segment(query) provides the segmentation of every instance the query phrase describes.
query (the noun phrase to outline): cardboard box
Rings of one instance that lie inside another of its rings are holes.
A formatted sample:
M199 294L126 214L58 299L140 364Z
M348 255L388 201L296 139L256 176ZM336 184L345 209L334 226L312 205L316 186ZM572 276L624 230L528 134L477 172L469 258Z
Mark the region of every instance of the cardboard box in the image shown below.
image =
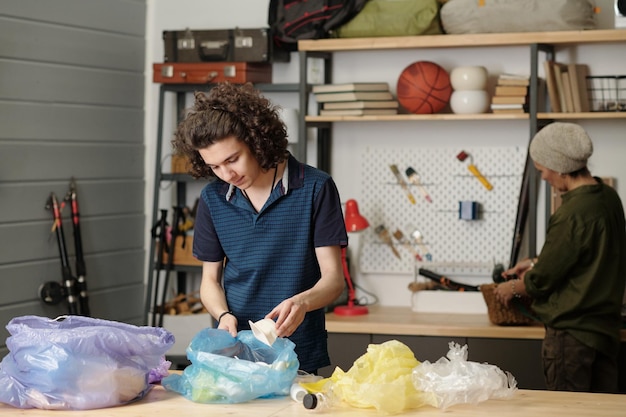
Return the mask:
M487 306L481 292L465 291L426 290L428 291L419 291L412 294L412 311L419 313L472 314L487 314Z
M184 236L177 236L175 240L174 247L173 265L197 266L201 266L202 262L195 258L192 253L193 241L193 236ZM169 259L167 251L164 251L163 256L163 263L167 264Z
M190 167L190 163L185 156L177 155L172 155L171 162L171 173L176 174L188 174Z

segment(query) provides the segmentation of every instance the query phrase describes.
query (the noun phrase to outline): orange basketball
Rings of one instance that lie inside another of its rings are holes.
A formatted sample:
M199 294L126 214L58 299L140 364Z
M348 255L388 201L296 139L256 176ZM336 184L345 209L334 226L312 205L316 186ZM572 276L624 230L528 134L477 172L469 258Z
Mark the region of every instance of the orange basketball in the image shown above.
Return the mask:
M419 114L433 114L439 112L446 106L449 101L452 91L449 74L445 69L435 63L427 61L419 61L411 64L404 69L400 75L397 84L397 97L400 104L407 110L412 113Z

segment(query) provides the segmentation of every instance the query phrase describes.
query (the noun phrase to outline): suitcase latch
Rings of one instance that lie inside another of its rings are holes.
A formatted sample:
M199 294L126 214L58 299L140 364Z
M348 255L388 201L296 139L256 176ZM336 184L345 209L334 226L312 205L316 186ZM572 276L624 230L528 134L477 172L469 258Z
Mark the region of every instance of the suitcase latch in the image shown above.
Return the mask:
M252 48L254 45L253 38L250 36L235 36L234 40L235 42L235 47L238 48Z
M233 65L227 65L225 66L224 67L224 76L233 78L236 77L236 67Z
M164 78L172 78L174 75L174 67L171 65L162 65L161 68L161 76Z
M195 39L191 30L187 28L183 37L177 40L177 49L180 50L191 50L195 49Z

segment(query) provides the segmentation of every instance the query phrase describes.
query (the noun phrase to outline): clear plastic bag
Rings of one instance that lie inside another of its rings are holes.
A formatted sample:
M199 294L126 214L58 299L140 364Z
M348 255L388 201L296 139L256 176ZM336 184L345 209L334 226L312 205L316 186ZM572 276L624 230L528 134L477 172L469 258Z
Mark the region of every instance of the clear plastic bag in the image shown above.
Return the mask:
M424 361L413 370L413 384L417 390L433 394L436 399L436 406L443 409L456 404L475 404L492 398L510 398L517 391L517 383L512 374L503 371L495 365L467 361L468 356L467 345L462 346L450 341L447 357L443 357L434 363Z
M191 363L180 375L171 375L163 379L162 384L167 390L179 393L192 401L202 403L241 403L257 398L278 395L289 395L291 386L298 372L299 364L295 350L295 344L286 338L278 338L271 347L256 339L250 330L239 331L235 339L225 330L207 328L196 334L187 349L187 356Z
M153 327L140 327L128 324L80 316L67 316L54 319L35 316L23 316L12 319L6 327L11 335L6 342L9 351L0 364L0 402L21 408L62 409L90 409L117 406L143 397L151 388L150 382L159 380L170 366L164 359L165 352L174 344L174 336L164 329Z

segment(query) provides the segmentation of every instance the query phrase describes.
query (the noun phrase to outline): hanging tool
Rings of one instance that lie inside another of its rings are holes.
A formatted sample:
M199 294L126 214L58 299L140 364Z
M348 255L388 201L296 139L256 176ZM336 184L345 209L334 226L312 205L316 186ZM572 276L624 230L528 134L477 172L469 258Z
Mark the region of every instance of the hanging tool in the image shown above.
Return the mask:
M53 282L46 283L39 288L40 296L47 304L57 304L60 300L60 296L65 298L68 304L69 315L77 315L79 311L78 306L76 280L72 274L69 263L67 250L63 228L60 206L55 193L51 193L45 207L53 213L53 223L52 230L56 235L62 270L62 283L60 286Z
M492 190L493 188L492 184L486 179L474 164L472 156L464 151L462 151L456 156L459 161L464 162L468 157L469 159L468 170L476 177L487 190Z
M182 206L173 206L173 215L172 226L169 231L171 235L168 250L168 256L167 263L165 267L165 278L162 292L160 313L158 322L158 326L162 328L163 324L167 294L169 283L170 275L173 269L176 244L176 238L179 236L183 236L182 242L183 248L185 244L184 233L181 226L185 223L185 218Z
M458 291L480 291L479 287L460 283L454 281L443 275L441 275L427 269L419 268L418 273L423 276L428 278L442 285L448 289Z
M411 204L416 204L416 200L415 198L409 189L407 184L399 171L397 165L393 164L389 166L391 170L395 176L399 184L405 192Z
M385 227L384 225L379 225L375 230L375 232L382 241L390 247L394 254L398 259L402 259L400 254L395 247L392 240L391 236L389 232Z
M64 200L70 202L75 250L76 281L80 311L80 315L85 316L90 316L89 299L87 290L86 273L86 268L83 251L81 230L80 225L80 217L75 180L72 177L70 184L70 188Z
M417 186L420 191L426 200L430 203L432 203L432 199L431 197L421 182L421 179L419 175L412 167L408 167L405 172L409 182Z
M157 254L156 263L154 267L154 272L155 276L154 281L154 290L152 306L152 319L151 323L154 327L157 323L158 303L158 294L161 271L164 267L164 263L163 256L165 252L169 253L169 245L167 241L167 229L168 225L167 220L167 209L160 209L160 217L156 224L154 224L151 230L151 237L156 240Z
M414 248L410 241L405 237L403 233L400 229L395 229L397 230L393 233L393 237L401 244L410 252L412 253L413 257L417 260L421 262L423 260L421 256L418 251Z
M422 253L428 262L432 261L432 255L424 242L422 233L418 229L413 226L409 225L406 229L412 231L410 235L413 240L419 247Z

